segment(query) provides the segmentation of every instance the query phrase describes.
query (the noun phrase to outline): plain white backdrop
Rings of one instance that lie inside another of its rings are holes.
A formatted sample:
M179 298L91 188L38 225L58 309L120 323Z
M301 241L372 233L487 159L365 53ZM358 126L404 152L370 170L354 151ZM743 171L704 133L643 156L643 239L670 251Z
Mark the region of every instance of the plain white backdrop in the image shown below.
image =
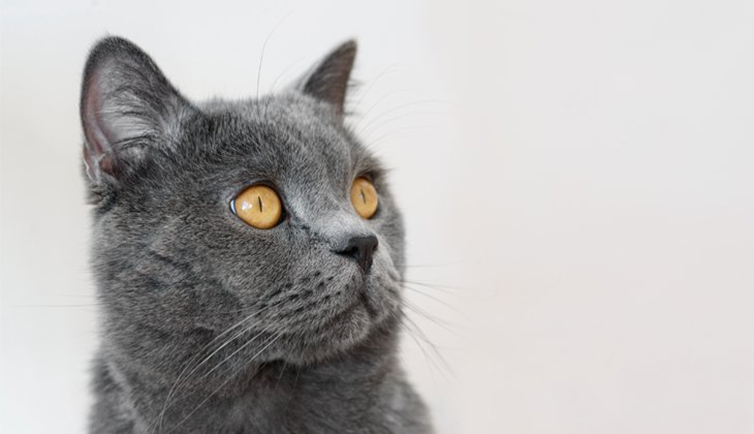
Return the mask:
M2 294L0 301L0 430L4 433L84 433L88 408L88 365L97 343L96 299L87 268L88 216L80 170L81 133L78 112L80 76L89 46L104 34L122 35L141 45L188 98L251 96L283 87L339 41L355 36L361 45L354 77L363 84L351 99L351 124L392 170L394 190L406 216L410 263L408 298L417 330L405 337L401 358L432 410L440 434L752 433L754 428L754 6L751 1L638 0L633 2L529 0L474 1L282 2L2 1L0 28L0 258Z

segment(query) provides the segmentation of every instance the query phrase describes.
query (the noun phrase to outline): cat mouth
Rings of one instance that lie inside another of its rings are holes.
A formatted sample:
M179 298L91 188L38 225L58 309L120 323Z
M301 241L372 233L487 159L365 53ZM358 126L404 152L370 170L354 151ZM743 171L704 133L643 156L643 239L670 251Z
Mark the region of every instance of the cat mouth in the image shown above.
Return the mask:
M364 289L359 292L359 295L357 305L363 305L367 313L371 319L377 318L378 314L375 308L366 293L366 285L364 285Z
M364 294L360 293L358 297L346 307L342 310L334 315L331 321L328 321L332 324L336 324L340 323L344 320L349 316L355 313L359 310L362 309L366 311L369 316L370 314L370 310L367 306L368 301Z
M348 321L350 317L358 315L361 311L365 312L369 320L373 320L379 316L373 304L370 300L367 294L366 281L357 289L358 293L350 303L343 309L334 314L328 322L327 320L327 327L337 327Z
M351 310L363 307L370 319L374 319L378 316L378 312L368 294L368 280L366 275L364 277L355 289L357 294L353 303L352 302L346 310Z

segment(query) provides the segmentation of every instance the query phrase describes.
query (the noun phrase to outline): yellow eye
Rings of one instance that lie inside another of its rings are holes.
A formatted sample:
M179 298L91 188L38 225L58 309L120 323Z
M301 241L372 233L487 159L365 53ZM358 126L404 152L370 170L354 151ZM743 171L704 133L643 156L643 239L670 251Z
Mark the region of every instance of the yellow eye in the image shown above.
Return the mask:
M378 197L377 192L374 186L370 181L363 177L355 179L351 188L350 196L352 204L359 215L366 219L371 218L376 212L378 205Z
M270 187L263 185L256 185L248 188L241 193L234 199L232 208L234 213L246 223L256 228L263 229L268 229L277 225L280 220L282 212L282 206L281 201L277 193Z

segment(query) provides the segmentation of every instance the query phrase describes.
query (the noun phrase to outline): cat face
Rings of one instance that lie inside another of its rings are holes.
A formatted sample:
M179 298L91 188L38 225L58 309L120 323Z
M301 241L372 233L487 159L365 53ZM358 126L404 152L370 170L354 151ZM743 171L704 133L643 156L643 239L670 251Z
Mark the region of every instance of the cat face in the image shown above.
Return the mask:
M403 226L380 165L344 125L343 104L356 47L348 42L325 58L310 74L281 95L239 102L211 101L198 106L188 102L171 86L148 56L126 40L110 37L95 46L86 67L81 108L85 137L84 158L91 197L95 206L93 261L112 347L132 357L169 363L188 344L216 349L216 361L226 359L229 366L281 359L291 363L307 363L331 357L367 339L368 334L399 316L403 255ZM278 197L283 211L271 227L259 229L243 220L233 206L240 193L260 184ZM350 197L354 181L365 179L377 190L377 211L368 219L358 213Z

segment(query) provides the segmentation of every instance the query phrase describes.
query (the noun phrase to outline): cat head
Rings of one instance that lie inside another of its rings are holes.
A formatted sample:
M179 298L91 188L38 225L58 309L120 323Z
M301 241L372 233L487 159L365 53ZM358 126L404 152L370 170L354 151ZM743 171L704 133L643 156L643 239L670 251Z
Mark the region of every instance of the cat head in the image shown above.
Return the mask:
M347 127L344 105L357 47L352 41L334 50L292 86L278 94L255 99L193 103L183 97L145 53L124 38L106 38L95 45L85 67L81 104L86 178L94 211L92 261L104 310L107 337L113 349L145 362L159 359L164 366L175 366L185 347L205 345L217 350L217 362L228 357L228 366L282 359L290 363L310 363L344 352L399 316L403 257L403 230L400 215L386 182L384 169Z

